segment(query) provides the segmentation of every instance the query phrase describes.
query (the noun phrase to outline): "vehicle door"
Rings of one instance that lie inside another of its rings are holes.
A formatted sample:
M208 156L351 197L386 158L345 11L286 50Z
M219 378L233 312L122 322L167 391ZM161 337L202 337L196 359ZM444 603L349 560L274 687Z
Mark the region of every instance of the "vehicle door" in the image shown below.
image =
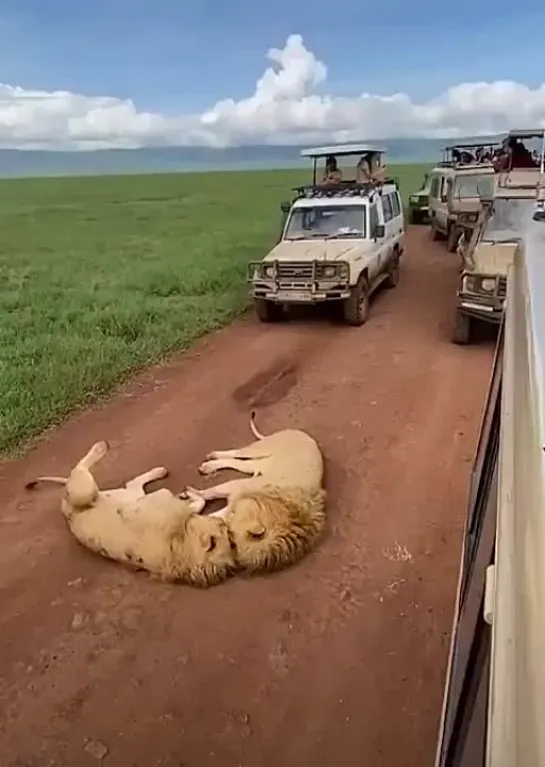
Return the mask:
M433 171L430 175L429 208L429 215L430 223L435 222L440 203L441 181L441 175L439 171Z
M371 207L371 214L373 218L371 231L374 232L375 260L375 276L387 269L386 265L389 261L391 250L393 249L392 238L388 236L389 228L391 233L392 217L387 221L387 218L384 207L384 198L377 195ZM380 237L376 230L377 226L383 226L384 236Z
M404 224L403 209L399 192L397 191L390 194L393 214L392 226L393 232L393 243L394 247L397 245L401 251L403 248Z
M393 194L382 194L382 206L385 228L385 236L384 240L385 248L381 252L379 268L381 272L385 271L393 253L398 233L398 224L394 216L393 199Z
M440 177L439 194L436 215L436 226L442 233L447 233L448 227L448 197L450 178L450 174L442 173Z
M377 194L369 206L369 240L370 244L368 261L367 265L370 281L373 282L381 270L381 266L382 254L387 246L386 239L386 231L383 237L378 236L377 228L381 225L384 225L384 218L380 204L380 199Z
M385 229L385 241L393 248L394 231L393 208L390 194L383 193L381 197L382 201L382 207Z

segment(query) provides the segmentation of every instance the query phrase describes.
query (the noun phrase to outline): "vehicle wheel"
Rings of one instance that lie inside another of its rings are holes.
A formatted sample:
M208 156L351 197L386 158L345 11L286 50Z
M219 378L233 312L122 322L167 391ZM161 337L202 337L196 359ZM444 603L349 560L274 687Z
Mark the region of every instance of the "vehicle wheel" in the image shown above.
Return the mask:
M343 316L345 323L354 326L360 326L364 324L368 318L370 301L368 281L365 277L361 276L356 285L352 288L350 297L345 300L343 304Z
M400 268L400 263L399 256L396 252L392 261L388 275L384 281L384 286L389 289L395 288L399 284Z
M466 314L459 310L457 310L452 335L452 342L456 344L463 345L470 343L472 324L472 318Z
M418 211L414 209L410 210L410 215L409 220L411 225L416 225L420 223L421 219L420 215Z
M266 323L277 322L284 318L284 313L282 305L264 299L258 298L254 300L255 311L257 316L260 321Z
M448 237L447 246L448 252L452 253L456 252L460 236L460 232L456 226L451 226L449 230Z

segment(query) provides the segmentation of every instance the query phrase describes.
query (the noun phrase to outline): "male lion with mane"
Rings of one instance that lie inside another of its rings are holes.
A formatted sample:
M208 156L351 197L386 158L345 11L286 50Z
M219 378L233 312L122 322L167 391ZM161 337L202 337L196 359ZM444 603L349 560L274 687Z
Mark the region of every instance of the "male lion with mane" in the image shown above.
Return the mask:
M258 440L245 447L211 452L199 468L200 474L209 475L223 469L233 469L252 476L226 482L207 489L186 488L181 497L192 500L196 509L203 509L208 501L220 498L228 500L226 506L208 516L224 519L230 530L238 566L248 572L273 572L296 562L314 547L325 526L325 492L322 487L324 466L321 452L315 440L303 431L291 429L283 430L264 437L254 424L255 413L251 413L250 428Z
M26 489L32 489L44 481L67 486L61 507L69 528L78 541L89 549L108 558L148 572L164 581L181 582L202 588L218 584L228 578L235 570L234 552L229 529L224 520L198 514L193 501L180 499L165 487L146 495L144 485L167 476L168 470L163 467L154 468L128 482L125 487L106 491L100 490L90 469L105 456L109 448L107 442L103 441L94 444L86 455L77 463L68 478L44 476L26 484Z

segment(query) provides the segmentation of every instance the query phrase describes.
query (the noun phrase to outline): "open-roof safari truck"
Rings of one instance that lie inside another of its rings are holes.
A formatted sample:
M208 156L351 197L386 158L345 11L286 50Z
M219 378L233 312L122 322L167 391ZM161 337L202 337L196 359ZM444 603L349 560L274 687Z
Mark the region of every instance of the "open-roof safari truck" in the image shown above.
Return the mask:
M363 144L329 146L305 150L301 154L313 161L312 182L296 189L293 201L282 203L282 225L278 243L263 259L249 263L248 278L257 316L263 323L281 320L290 306L330 303L349 325L362 325L368 317L371 294L381 285L392 288L398 284L401 257L404 245L404 220L402 203L396 180L386 177L383 162L384 150ZM339 158L345 163L344 174Z
M496 166L493 194L481 200L481 208L476 222L465 222L470 232L468 239L460 249L462 266L457 294L458 299L451 340L458 344L470 344L474 325L479 322L500 323L505 303L507 274L513 262L514 252L521 237L528 227L537 208L539 197L543 196L545 136L545 130L525 131L512 131L508 137L517 148L516 153L505 152ZM533 155L530 150L531 142L537 142L538 147Z
M493 155L499 146L498 142L487 142L453 144L444 148L442 159L431 172L429 178L429 201L428 199L430 230L432 239L446 238L449 252L455 252L464 230L459 226L461 217L469 221L477 219L480 206L480 197L492 195L494 179Z

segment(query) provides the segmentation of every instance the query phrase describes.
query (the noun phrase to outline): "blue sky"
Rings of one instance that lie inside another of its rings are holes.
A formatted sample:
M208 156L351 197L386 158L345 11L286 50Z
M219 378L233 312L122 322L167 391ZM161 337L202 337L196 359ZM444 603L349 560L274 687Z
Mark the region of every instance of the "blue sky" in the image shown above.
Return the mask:
M37 0L0 0L0 81L29 88L62 89L91 94L134 98L139 108L175 112L200 111L224 97L240 98L252 94L255 82L266 66L265 53L271 47L283 47L289 33L301 33L306 46L328 66L328 81L324 89L336 95L355 95L365 90L383 93L404 89L417 101L437 94L450 85L469 80L514 79L534 86L543 82L545 0L518 0L515 4L500 0L460 0L455 4L433 0L343 0L342 4L324 0L276 0L263 3L255 0Z

